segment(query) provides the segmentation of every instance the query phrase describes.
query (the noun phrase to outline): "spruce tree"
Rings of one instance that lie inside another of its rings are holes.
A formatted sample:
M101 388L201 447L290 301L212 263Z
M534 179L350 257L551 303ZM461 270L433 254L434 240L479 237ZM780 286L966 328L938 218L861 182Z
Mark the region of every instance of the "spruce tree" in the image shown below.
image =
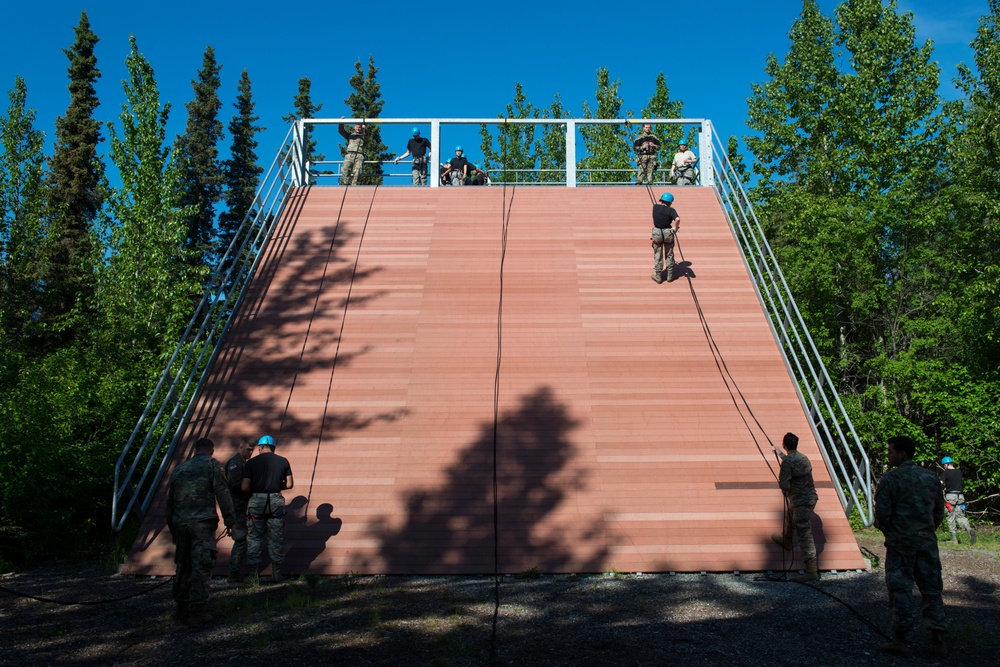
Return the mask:
M48 337L56 341L72 335L75 328L67 318L75 309L82 313L89 312L93 294L93 254L92 231L103 200L102 184L103 166L96 150L100 141L101 122L93 117L99 105L95 85L100 76L94 51L99 38L91 29L87 15L84 11L75 30L75 43L64 52L69 60L68 68L70 100L65 116L58 117L55 124L56 139L53 156L50 160L48 198L48 239L45 250L45 264L42 279L45 285L44 301L38 314L48 330Z
M348 80L353 91L344 101L351 110L352 117L365 119L378 118L384 105L381 99L380 85L375 78L379 69L375 67L373 57L369 56L367 71L363 70L360 60L355 63L356 73ZM365 163L362 169L362 184L382 184L384 171L382 165L384 161L391 160L395 155L381 139L381 129L378 124L366 126L366 139L364 145L364 155ZM341 155L346 157L346 146L340 146Z
M223 180L219 158L218 144L222 137L223 127L218 117L222 106L218 91L221 84L220 75L221 66L217 64L213 48L209 45L204 52L202 66L193 82L194 98L185 105L188 113L185 134L178 138L176 149L176 158L181 169L184 193L183 204L190 207L192 211L187 218L187 247L195 252L191 258L207 263L211 262L214 236L215 204L221 199Z
M228 127L231 138L230 158L224 162L223 173L225 181L224 196L227 210L219 215L219 255L223 254L229 246L236 232L247 214L253 215L254 199L263 169L257 162L256 150L258 143L255 136L266 128L254 124L260 119L254 112L255 103L252 96L251 83L247 70L243 69L238 86L238 95L235 103L236 113L232 118Z
M290 114L283 116L282 120L287 123L292 123L298 120L316 118L323 105L319 104L314 104L311 98L311 80L306 77L298 79L298 91L293 100L294 111ZM311 179L315 183L316 170L314 164L325 160L325 155L316 151L317 142L312 137L311 129L307 126L304 131L303 142L304 159L311 165L310 171Z

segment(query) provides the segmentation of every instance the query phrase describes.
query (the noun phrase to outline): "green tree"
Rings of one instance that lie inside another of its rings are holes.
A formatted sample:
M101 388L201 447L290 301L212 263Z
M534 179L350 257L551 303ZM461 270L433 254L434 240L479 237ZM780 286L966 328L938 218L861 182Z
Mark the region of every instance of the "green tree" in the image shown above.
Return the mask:
M222 106L218 93L221 82L220 75L221 67L216 61L213 47L208 46L204 52L202 66L192 84L195 97L185 105L188 114L185 132L176 142L175 159L181 169L184 205L188 207L186 244L189 249L195 251L190 255L193 260L211 264L214 247L215 204L222 198L223 176L219 159L218 144L223 134L223 126L218 117Z
M303 77L298 80L298 91L293 100L294 111L290 114L283 116L282 120L287 123L292 123L298 120L316 118L323 105L319 104L314 104L311 98L311 82L309 78ZM306 126L303 137L303 147L305 160L311 165L325 160L325 155L316 151L317 143L312 137L312 129ZM316 169L311 166L310 171L313 181L315 181Z
M219 215L220 239L218 251L220 255L226 251L246 215L254 215L254 200L263 169L257 162L256 149L258 145L256 134L267 128L254 124L260 119L254 112L255 103L252 96L251 82L247 71L243 69L238 86L238 95L235 103L236 113L232 118L228 127L232 142L229 158L223 164L225 211Z
M19 75L8 93L9 105L6 116L0 116L0 140L3 150L0 154L0 343L5 349L3 357L24 350L36 333L36 314L39 308L41 281L40 252L44 236L44 177L45 161L43 150L44 135L34 127L36 111L27 107L27 84Z
M632 147L625 128L610 124L593 124L580 127L586 154L579 162L578 168L581 172L582 180L597 183L616 183L627 182L632 179ZM597 73L596 109L592 111L587 101L583 101L583 114L585 119L613 119L620 118L623 101L619 97L620 80L611 81L608 68L600 68ZM631 117L633 113L627 112L625 117Z
M500 150L494 149L494 139L487 125L481 126L480 131L485 170L495 174L495 182L537 182L536 157L540 146L534 139L536 128L535 124L516 124L498 123L496 141ZM528 119L539 118L539 110L526 100L521 83L515 83L515 93L513 104L507 104L505 113L497 116L502 119Z
M641 112L641 118L683 118L683 102L679 100L671 100L669 88L666 83L666 77L661 71L657 76L655 83L655 92ZM682 125L656 125L651 130L661 139L662 143L657 159L660 165L671 165L675 148L684 135L685 131Z
M75 30L76 38L71 48L63 50L69 60L68 76L71 100L65 115L57 118L55 126L56 142L49 169L48 208L48 240L44 249L45 259L42 279L45 285L44 302L38 314L50 335L59 338L77 335L84 320L68 317L72 312L91 313L94 289L93 274L94 257L93 230L103 199L102 185L103 165L98 154L101 122L93 116L99 104L95 87L100 75L94 50L99 38L91 29L87 15L84 11Z
M364 119L378 118L385 103L381 100L380 85L375 78L379 69L375 67L373 57L370 55L366 71L359 60L355 63L356 73L349 79L349 84L353 90L344 102L351 109L352 117ZM396 157L381 139L381 129L378 124L366 125L367 137L364 143L364 164L362 170L361 183L379 185L383 184L383 163ZM340 147L341 157L346 156L346 145Z
M179 166L171 158L165 135L170 105L161 106L153 68L139 52L134 35L130 40L130 53L126 60L129 77L124 83L125 101L120 115L121 135L114 123L109 124L111 157L121 177L121 187L109 189L106 218L107 259L99 273L100 298L107 342L124 356L132 354L138 372L147 374L150 379L158 372L160 354L174 345L189 316L193 298L200 294L204 267L192 266L186 222L192 210L182 206L184 194Z
M538 150L539 178L540 182L549 182L554 183L565 182L566 158L566 125L562 124L542 124L540 144ZM562 105L561 96L557 93L549 107L541 109L541 117L547 119L557 119L566 118L567 114Z

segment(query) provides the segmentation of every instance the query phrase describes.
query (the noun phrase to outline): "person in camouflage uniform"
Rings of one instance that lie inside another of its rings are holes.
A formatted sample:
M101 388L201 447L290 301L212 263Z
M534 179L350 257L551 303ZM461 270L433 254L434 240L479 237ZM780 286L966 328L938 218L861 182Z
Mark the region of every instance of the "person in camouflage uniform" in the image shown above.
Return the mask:
M886 583L893 620L894 639L880 646L884 652L900 655L909 654L908 635L914 626L912 590L915 583L922 596L922 614L931 632L931 650L936 657L945 657L947 653L944 635L947 628L942 598L942 573L935 530L944 517L944 500L938 480L934 474L917 466L912 460L915 450L915 441L905 436L896 436L888 440L888 459L891 468L881 477L875 495L875 525L885 536L886 555L885 560Z
M339 124L339 132L347 141L347 145L342 168L341 184L357 185L360 177L364 162L364 145L366 136L364 124L355 124L352 131L347 130L347 124Z
M636 184L654 184L654 177L657 164L657 157L661 144L659 138L651 133L651 124L643 124L642 134L634 141L633 147L637 156L636 160L637 168Z
M818 580L817 554L811 526L811 518L818 499L812 474L812 467L809 459L797 450L799 439L793 432L785 433L782 445L787 454L782 454L772 447L781 460L779 476L779 485L784 495L786 507L784 515L782 535L772 534L772 540L787 550L792 550L792 535L793 527L797 534L806 572L792 580L802 582Z
M951 543L959 544L957 529L960 528L969 534L971 544L976 545L977 535L965 514L965 508L966 500L964 494L963 476L961 472L955 465L953 459L949 456L944 456L941 462L944 468L941 478L944 489L944 495L947 525L951 538Z
M215 534L219 519L216 509L217 502L222 511L226 527L230 528L236 523L233 504L220 463L213 458L214 442L207 438L200 438L195 445L195 455L175 468L168 482L166 506L167 525L176 546L175 553L176 574L173 583L173 593L177 606L177 620L193 625L202 625L212 620L206 609L209 595L209 582L217 553Z
M247 504L250 497L242 491L243 470L246 462L251 458L254 446L250 438L242 437L238 447L238 452L229 459L224 468L236 515L236 521L232 530L232 536L233 544L229 564L229 581L235 583L243 582L241 567L247 556Z

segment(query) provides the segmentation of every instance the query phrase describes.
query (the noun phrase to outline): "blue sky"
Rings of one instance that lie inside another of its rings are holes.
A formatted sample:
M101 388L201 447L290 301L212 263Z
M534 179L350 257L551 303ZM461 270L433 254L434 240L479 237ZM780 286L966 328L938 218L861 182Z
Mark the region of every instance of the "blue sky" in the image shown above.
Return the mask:
M801 1L685 3L620 5L592 0L539 2L407 3L394 0L372 3L276 3L253 0L175 0L168 4L113 0L90 2L48 1L8 3L0 31L0 87L6 94L19 74L27 81L29 106L38 110L37 127L48 134L47 150L51 150L55 117L64 113L69 100L64 49L71 46L81 10L87 12L98 42L100 120L115 120L120 112L129 34L135 34L139 48L155 69L162 101L172 103L170 136L182 131L191 89L206 46L212 45L222 69L223 123L228 124L241 70L249 70L258 114L268 130L259 136L261 162L269 163L287 129L280 117L290 112L299 77L311 78L313 102L323 103L323 117L350 115L345 103L355 62L374 57L385 106L381 117L496 117L513 98L515 83L520 82L529 101L547 107L557 92L571 115L581 116L584 99L594 108L597 69L609 67L612 79L620 79L624 108L639 112L653 93L657 73L665 73L672 98L684 101L685 116L711 118L721 135L745 135L746 101L752 83L765 81L763 69L768 52L783 57L788 45L788 31L801 10ZM914 12L919 39L932 39L942 70L942 95L955 96L951 83L957 62L973 63L970 45L980 16L988 11L987 1L901 0L898 7ZM442 143L463 142L473 159L479 157L478 137L471 127L461 136L443 136ZM405 152L406 131L382 135L397 153ZM820 0L820 8L830 16L838 1Z

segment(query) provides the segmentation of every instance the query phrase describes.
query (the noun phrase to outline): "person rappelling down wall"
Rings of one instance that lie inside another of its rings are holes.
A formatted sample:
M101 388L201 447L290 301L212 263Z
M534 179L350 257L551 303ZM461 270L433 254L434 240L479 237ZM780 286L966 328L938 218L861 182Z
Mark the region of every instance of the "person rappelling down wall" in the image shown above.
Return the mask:
M772 534L772 540L788 552L792 550L792 527L797 535L805 566L806 573L792 579L797 582L818 581L817 554L811 527L811 518L818 499L813 478L811 463L808 458L797 450L799 438L790 432L785 434L782 445L786 453L782 453L772 446L773 450L780 460L779 485L784 496L785 509L782 535Z

